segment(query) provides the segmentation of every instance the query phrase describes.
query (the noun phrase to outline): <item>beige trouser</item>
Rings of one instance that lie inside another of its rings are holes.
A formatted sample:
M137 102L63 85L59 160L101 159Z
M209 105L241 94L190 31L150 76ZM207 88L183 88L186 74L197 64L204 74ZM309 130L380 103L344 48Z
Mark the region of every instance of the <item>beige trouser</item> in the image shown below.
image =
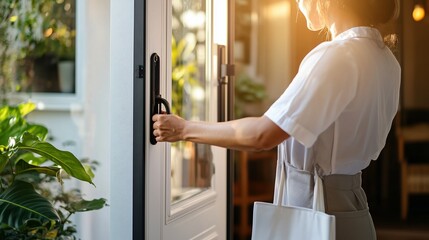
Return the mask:
M327 213L335 215L336 219L336 239L341 240L369 240L376 239L376 234L374 226L368 207L367 199L364 191L361 186L361 173L353 175L330 175L323 177L325 202L325 209Z
M376 234L374 226L368 207L367 199L364 191L361 186L361 173L353 175L329 175L322 177L324 186L325 209L328 214L335 215L336 219L336 240L376 240ZM297 169L287 164L286 165L286 192L286 197L289 204L297 206L311 207L314 183L313 173Z

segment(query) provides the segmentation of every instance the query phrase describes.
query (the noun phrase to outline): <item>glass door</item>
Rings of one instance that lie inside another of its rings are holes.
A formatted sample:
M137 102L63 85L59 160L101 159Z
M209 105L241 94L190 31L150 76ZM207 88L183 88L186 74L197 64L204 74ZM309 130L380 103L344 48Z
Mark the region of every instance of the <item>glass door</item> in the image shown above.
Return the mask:
M147 116L152 116L154 107L149 107L154 95L151 90L156 92L155 96L162 96L162 100L155 100L162 102L162 108L189 120L202 121L217 121L218 112L217 47L214 35L227 36L227 17L226 0L172 0L168 1L150 0L147 4L146 64L147 90ZM145 230L147 239L226 239L226 150L208 145L188 142L166 143L157 143L152 139L152 143L146 146L147 152L145 166L146 170L146 223ZM147 121L149 128L151 123Z
M209 46L210 41L207 26L207 8L205 0L172 0L171 31L171 77L172 83L171 95L172 113L187 119L199 121L205 121L210 120L210 107L209 103L210 97L210 82L212 79L208 76L209 72L210 57ZM211 188L211 181L213 172L212 153L210 146L201 144L196 144L189 142L179 142L171 144L170 175L171 201L174 206L190 198Z

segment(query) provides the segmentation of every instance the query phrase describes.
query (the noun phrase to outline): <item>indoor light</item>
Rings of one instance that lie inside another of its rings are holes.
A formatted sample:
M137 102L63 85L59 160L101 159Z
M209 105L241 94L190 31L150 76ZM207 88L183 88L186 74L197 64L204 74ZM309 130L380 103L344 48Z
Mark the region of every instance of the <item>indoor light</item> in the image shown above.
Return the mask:
M423 20L423 19L425 16L425 9L423 4L418 4L420 3L416 4L415 3L414 9L412 14L413 18L415 21L419 21Z

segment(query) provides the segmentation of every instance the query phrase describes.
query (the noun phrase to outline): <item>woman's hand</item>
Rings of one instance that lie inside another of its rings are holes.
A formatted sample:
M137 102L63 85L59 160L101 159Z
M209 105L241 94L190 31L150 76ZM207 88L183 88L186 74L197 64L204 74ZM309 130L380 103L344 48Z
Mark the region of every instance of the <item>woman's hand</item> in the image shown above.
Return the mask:
M153 133L155 137L157 142L174 142L178 141L183 140L183 133L186 121L180 117L176 115L172 114L157 114L152 117L152 119L154 122L153 127L154 131Z

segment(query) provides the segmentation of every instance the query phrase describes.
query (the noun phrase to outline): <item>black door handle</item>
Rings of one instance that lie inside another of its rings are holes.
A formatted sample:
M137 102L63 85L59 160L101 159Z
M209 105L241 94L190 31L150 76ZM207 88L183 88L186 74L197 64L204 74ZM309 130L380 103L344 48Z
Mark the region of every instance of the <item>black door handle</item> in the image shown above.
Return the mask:
M161 96L160 91L160 58L156 53L152 53L150 60L150 104L151 108L150 121L151 122L150 127L151 131L150 132L150 143L154 146L157 142L153 133L154 129L153 128L153 123L152 117L153 115L162 113L162 106L164 106L166 114L171 114L170 107L168 101Z

